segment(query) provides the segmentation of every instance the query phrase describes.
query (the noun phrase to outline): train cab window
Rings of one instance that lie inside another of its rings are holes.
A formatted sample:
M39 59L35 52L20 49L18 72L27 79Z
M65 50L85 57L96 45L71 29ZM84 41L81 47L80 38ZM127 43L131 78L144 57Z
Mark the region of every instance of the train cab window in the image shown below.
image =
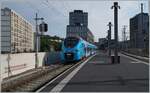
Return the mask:
M66 47L73 48L75 45L76 47L76 45L79 41L79 39L75 37L69 37L65 39L64 42L64 46Z

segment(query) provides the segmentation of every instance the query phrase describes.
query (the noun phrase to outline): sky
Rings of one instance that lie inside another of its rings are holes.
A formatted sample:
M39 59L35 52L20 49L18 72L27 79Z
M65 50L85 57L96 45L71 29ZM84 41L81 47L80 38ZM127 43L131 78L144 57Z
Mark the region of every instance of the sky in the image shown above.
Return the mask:
M1 6L2 8L5 7L12 9L21 15L26 19L33 24L33 25L35 29L35 19L34 21L35 13L37 12L39 17L43 17L45 22L48 23L48 32L44 33L52 36L56 35L64 38L66 35L66 27L69 23L69 12L71 12L75 10L83 10L84 12L88 12L88 27L94 35L94 40L98 42L98 38L105 38L107 35L108 28L107 24L111 21L114 26L114 11L111 7L112 6L114 1L108 0L110 1L94 0L68 0L0 0L2 1ZM122 40L122 30L124 25L128 26L127 27L126 31L129 38L129 19L133 17L141 11L140 4L143 3L144 7L144 12L147 13L148 13L148 0L141 1L143 0L135 1L120 1L114 0L117 1L120 8L118 11L118 32L119 40ZM113 25L112 28L112 38L114 38L114 27Z

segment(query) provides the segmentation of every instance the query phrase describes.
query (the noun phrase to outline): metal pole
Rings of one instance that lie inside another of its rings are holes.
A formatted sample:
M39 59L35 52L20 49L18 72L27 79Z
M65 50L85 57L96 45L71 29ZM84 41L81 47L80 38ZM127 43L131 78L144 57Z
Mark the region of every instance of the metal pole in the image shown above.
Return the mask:
M126 25L124 25L123 28L123 44L125 50L126 48L126 43L125 45L126 41Z
M144 38L143 26L143 3L141 3L141 31L143 35ZM144 47L142 48L145 48L145 41L143 45ZM143 40L144 42L144 39Z
M124 31L122 29L122 38L121 49L122 51L124 49L123 44L124 46Z
M143 46L144 50L146 48L145 39L144 41L146 33L143 28L143 3L141 3L141 30L143 34L144 39L143 37L144 45L143 43L144 48Z
M141 3L141 13L143 13L143 3Z
M10 53L9 51L7 59L8 65L8 77L12 74L10 66L11 55L12 51L10 48ZM12 43L11 46L12 48Z
M35 33L36 37L35 36L36 41L35 50L36 50L35 57L35 68L38 68L38 25L37 20L38 22L37 18L38 16L36 12L36 19L35 17L36 25L36 35Z
M7 58L8 64L8 78L11 74L11 70L10 65L10 54L12 53L8 53L8 60Z
M109 56L111 56L111 50L110 46L111 42L111 27L112 25L110 21L108 25L109 26L108 35L108 46L109 52Z
M146 33L143 28L143 3L141 3L141 31L143 35L143 41L144 45L143 43L143 49L141 50L144 50L144 53L142 53L145 57L146 46L145 37Z
M39 32L38 31L39 27L38 24L38 20L44 20L44 18L38 18L38 14L36 12L36 19L35 17L36 25L36 32L35 37L36 35L35 39L36 39L35 52L36 50L35 57L35 68L38 68L39 62L38 57L38 53L40 46L39 47L40 41L39 43L40 39Z
M118 2L114 2L114 6L111 7L114 8L114 27L115 41L115 52L114 50L115 60L114 58L115 63L118 63L118 8L120 8L120 6L118 6Z

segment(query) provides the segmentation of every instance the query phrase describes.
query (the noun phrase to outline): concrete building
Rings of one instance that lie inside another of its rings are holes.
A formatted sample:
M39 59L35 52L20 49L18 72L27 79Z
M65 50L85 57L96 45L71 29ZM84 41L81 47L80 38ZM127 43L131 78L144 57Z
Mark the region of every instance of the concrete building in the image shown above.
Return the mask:
M34 46L33 41L33 32L32 25L20 15L11 9L7 8L3 8L5 9L1 9L1 47L2 53L5 52L3 53L8 52L6 53L11 52L19 52L32 51Z
M81 37L85 40L92 43L94 41L94 37L90 30L86 27L84 26L72 26L68 25L67 28L67 37L70 36L77 36Z
M130 40L125 40L127 41L121 41L117 42L119 43L119 49L124 50L126 50L130 48Z
M70 12L69 15L69 25L76 26L86 26L87 28L88 24L88 13L86 12L81 11L83 10L74 10L74 12Z
M106 38L99 38L97 43L96 41L95 44L98 48L99 49L105 49L107 46L108 42Z
M70 12L69 15L69 25L67 25L67 29L65 30L67 30L66 37L71 36L78 36L89 42L93 43L94 41L94 36L90 30L89 31L88 24L88 13L86 12L81 11L83 10L74 10L74 12Z
M148 47L148 44L147 44L149 41L149 17L148 13L140 13L138 14L132 18L130 20L130 47L133 48L140 48L140 49Z
M98 41L99 45L103 44L107 42L107 39L105 38L99 38Z

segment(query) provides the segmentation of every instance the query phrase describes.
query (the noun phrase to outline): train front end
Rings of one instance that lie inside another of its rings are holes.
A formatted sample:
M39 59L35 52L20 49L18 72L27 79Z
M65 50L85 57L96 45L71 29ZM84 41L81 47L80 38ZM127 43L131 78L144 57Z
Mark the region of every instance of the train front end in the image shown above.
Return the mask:
M62 51L61 56L63 63L69 62L73 62L79 60L80 59L79 55L78 51L79 53L78 44L80 43L80 39L76 37L69 37L65 38L65 39L62 45Z

